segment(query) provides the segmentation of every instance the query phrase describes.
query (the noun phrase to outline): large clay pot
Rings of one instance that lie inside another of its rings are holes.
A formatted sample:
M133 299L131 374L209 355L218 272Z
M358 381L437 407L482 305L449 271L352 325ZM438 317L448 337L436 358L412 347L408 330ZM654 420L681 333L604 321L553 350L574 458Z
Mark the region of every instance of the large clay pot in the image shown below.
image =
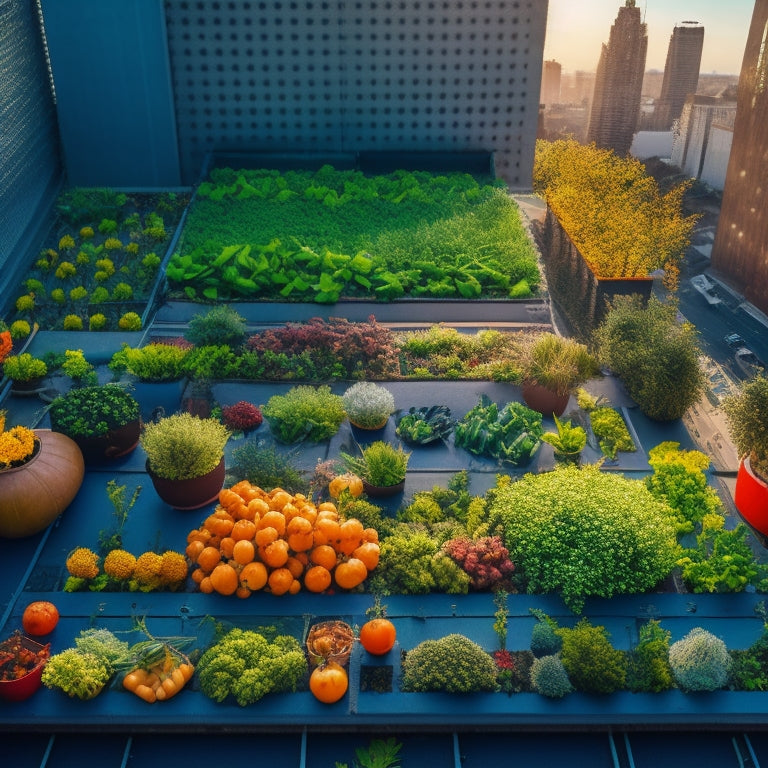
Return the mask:
M768 535L768 484L753 472L749 457L744 457L740 463L734 493L734 503L744 520L755 530L763 536L764 546Z
M194 478L179 480L170 480L159 477L152 472L148 462L145 467L158 495L163 501L175 509L184 510L194 510L216 501L224 483L225 477L225 465L223 457L218 466L213 470L205 475Z
M564 395L560 395L547 388L537 384L527 382L522 385L522 394L524 402L530 408L540 413L545 416L551 416L554 414L559 417L565 412L570 398L570 392Z
M42 531L56 519L71 503L83 483L85 468L83 455L76 443L65 435L48 430L35 430L35 434L40 442L40 449L31 459L21 466L0 471L0 536L8 538L22 538Z

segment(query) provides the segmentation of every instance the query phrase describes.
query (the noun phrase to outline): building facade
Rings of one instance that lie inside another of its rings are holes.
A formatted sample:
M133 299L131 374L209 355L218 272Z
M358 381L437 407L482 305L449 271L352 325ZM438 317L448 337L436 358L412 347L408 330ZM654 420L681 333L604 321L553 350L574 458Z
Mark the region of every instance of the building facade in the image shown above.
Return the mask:
M637 125L639 115L648 41L646 24L642 20L641 11L634 0L626 0L625 5L619 9L617 18L611 29L608 43L603 45L598 65L586 141L593 142L599 147L614 150L619 156L625 156L629 151Z
M741 70L732 144L717 231L712 254L712 266L744 292L745 298L763 312L768 313L768 44L768 0L756 0Z
M726 96L717 97L697 95L690 95L685 103L680 118L674 125L671 163L693 178L700 179L714 188L720 190L724 189L726 170L729 157L736 111L736 101Z
M662 131L669 130L675 120L679 118L688 95L696 93L704 39L704 27L694 21L685 21L674 28L668 49L661 92L654 111L654 129Z

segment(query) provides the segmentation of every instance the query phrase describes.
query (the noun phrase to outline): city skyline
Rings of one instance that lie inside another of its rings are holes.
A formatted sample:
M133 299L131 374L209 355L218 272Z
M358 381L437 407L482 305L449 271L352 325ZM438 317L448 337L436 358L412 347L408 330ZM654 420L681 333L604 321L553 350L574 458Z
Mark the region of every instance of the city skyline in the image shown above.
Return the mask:
M727 4L719 0L636 0L648 29L648 46L646 70L663 71L670 39L675 26L684 21L695 21L705 27L705 33L701 65L701 73L738 74L740 70L755 0L732 0ZM602 45L607 43L611 28L625 0L550 0L544 54L546 60L554 59L562 65L563 72L596 71Z

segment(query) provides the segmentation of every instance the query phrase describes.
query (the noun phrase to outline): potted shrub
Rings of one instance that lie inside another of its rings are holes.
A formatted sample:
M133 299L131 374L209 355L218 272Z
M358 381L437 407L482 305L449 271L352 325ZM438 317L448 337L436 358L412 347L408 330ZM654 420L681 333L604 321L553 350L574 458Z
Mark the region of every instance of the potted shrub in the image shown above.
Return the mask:
M383 441L376 441L361 449L361 456L355 456L342 452L341 459L348 470L362 478L365 492L372 496L384 496L395 495L403 490L410 453L403 450L401 446L396 448L390 443Z
M166 417L145 426L140 442L147 455L146 469L159 496L172 507L179 509L197 509L215 500L223 486L225 477L224 448L231 433L215 418L202 419L185 412Z
M43 379L48 371L45 361L35 357L27 351L17 355L10 355L3 361L3 373L13 382L12 387L14 394L35 393L40 388Z
M585 345L573 340L550 333L543 333L530 340L524 347L521 361L522 393L525 403L531 408L545 415L553 414L560 416L565 412L572 390L599 374L598 362Z
M542 435L542 440L553 446L555 459L565 463L579 463L582 450L586 447L587 437L586 429L579 425L572 425L571 421L561 421L555 414L554 418L557 430L556 432L548 431Z
M361 429L370 430L377 430L382 429L395 409L394 397L388 389L372 382L359 381L349 387L343 395L343 404L347 417L352 425Z
M138 403L129 391L117 384L106 384L72 389L55 399L50 405L49 412L52 429L70 437L79 445L86 461L115 458L129 454L138 444L141 424Z
M148 421L154 417L169 414L178 410L186 383L188 347L183 345L166 343L150 343L143 347L133 348L125 344L112 357L108 367L117 375L128 374L134 378L134 390L136 399L140 402L142 420Z
M734 494L734 503L744 519L764 538L768 535L768 377L757 376L744 384L740 392L724 398L722 406L729 424L732 437L740 458L740 462Z

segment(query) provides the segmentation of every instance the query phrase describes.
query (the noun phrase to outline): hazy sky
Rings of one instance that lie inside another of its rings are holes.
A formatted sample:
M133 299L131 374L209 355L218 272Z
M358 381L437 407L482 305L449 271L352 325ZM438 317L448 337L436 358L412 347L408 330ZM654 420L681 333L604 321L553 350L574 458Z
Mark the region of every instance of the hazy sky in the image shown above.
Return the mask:
M669 41L674 28L682 21L697 21L705 27L701 71L706 73L739 74L755 0L636 0L638 6L645 15L648 37L647 69L664 69ZM608 42L611 28L625 0L549 0L549 8L544 58L558 60L566 73L579 70L596 71L602 44Z

